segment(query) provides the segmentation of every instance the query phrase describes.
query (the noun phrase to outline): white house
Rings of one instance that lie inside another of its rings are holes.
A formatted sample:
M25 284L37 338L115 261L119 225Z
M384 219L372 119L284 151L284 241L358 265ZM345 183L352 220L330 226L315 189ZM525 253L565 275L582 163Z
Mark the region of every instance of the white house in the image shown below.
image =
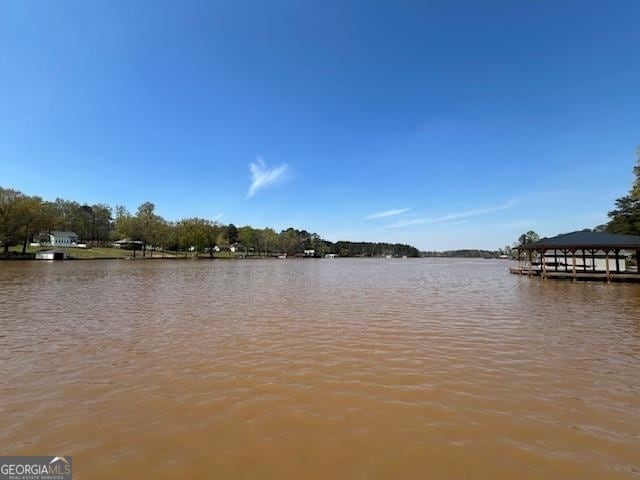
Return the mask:
M78 236L75 232L67 231L52 231L48 232L42 232L39 236L41 245L46 245L64 247L76 247L78 244Z

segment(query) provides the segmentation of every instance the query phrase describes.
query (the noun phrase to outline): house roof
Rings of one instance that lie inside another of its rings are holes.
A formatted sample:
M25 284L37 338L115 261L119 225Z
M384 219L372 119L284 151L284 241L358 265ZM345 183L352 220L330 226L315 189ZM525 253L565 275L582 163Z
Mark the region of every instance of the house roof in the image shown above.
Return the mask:
M518 249L525 250L558 249L606 248L613 249L640 249L640 236L633 235L615 234L586 231L579 231L548 238L544 238L539 241L519 246Z
M78 236L75 232L69 231L57 231L53 230L55 231L50 231L50 234L54 236L67 237L73 236L77 237Z
M139 240L133 240L129 238L125 238L127 239L123 239L113 242L116 244L143 244L143 242Z

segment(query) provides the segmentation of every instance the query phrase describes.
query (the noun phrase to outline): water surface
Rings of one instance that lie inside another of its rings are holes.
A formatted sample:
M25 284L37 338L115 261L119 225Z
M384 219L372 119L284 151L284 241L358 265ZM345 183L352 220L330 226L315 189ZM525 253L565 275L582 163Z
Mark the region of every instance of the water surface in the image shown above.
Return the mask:
M0 444L3 454L74 455L75 479L147 478L408 478L546 479L561 478L640 478L640 285L557 282L509 275L506 261L425 259L363 260L327 260L1 262L0 267Z

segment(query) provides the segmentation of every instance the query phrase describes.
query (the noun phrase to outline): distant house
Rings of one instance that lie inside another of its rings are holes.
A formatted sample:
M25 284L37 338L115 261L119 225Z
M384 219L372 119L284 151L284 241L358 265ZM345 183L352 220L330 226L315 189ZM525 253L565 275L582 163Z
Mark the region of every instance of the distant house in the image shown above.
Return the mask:
M335 259L337 256L337 254L333 253L327 253L329 254L325 254L325 258L331 259Z
M306 249L308 250L304 250L304 256L307 257L314 257L315 255L315 249Z
M54 231L47 232L41 232L38 237L41 245L55 246L62 247L76 247L78 244L78 236L75 232L69 231Z
M139 240L133 240L129 238L125 239L122 239L114 242L113 245L116 248L120 248L128 250L141 250L143 247L143 242Z
M247 248L244 245L239 243L235 243L235 244L229 246L229 251L233 253L247 252Z

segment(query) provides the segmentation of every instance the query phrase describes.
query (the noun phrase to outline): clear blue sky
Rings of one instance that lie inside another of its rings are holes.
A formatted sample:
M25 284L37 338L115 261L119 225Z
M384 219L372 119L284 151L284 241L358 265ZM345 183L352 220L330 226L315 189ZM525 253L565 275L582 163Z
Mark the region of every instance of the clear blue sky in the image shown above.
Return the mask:
M0 1L0 185L49 198L61 197L88 203L123 204L132 210L148 199L166 219L199 216L242 225L304 228L332 239L395 241L411 243L422 249L495 248L512 243L520 232L532 229L545 236L604 223L615 198L625 194L631 184L636 145L640 144L640 1L573 1L305 2L121 1Z

